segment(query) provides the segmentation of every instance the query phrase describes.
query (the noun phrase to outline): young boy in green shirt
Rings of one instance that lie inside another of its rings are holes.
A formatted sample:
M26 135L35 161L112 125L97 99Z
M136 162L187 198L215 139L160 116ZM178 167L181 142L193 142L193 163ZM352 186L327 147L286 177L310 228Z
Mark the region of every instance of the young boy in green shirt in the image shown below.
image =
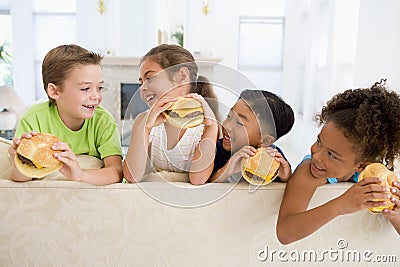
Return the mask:
M122 153L119 134L115 120L109 112L99 105L102 100L102 91L103 87L102 72L100 64L102 58L99 54L91 52L77 45L62 45L50 50L44 58L42 66L42 73L44 88L50 101L40 104L36 104L29 108L20 121L13 141L13 145L9 151L12 162L21 138L30 138L38 132L50 133L55 135L63 141L54 144L52 150L61 150L54 153L54 157L64 163L60 171L67 178L74 181L80 181L92 184L102 185L120 182L122 178ZM82 154L93 156L103 160L105 166L100 169L83 169L79 166L76 155ZM33 179L21 174L15 167L15 163L13 162L11 179L15 181L28 181Z

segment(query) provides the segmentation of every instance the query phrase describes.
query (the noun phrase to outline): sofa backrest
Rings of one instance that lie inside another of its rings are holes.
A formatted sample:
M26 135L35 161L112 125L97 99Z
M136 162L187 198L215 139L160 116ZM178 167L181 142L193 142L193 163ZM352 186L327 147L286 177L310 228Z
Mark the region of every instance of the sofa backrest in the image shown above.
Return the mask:
M9 158L8 151L9 147L12 145L12 141L10 140L5 139L1 137L0 138L0 179L9 179L11 168L11 162Z

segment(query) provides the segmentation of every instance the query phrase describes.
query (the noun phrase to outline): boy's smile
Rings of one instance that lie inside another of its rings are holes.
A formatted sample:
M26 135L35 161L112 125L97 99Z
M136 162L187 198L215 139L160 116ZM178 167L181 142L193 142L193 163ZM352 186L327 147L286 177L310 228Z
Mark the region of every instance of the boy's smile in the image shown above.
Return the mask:
M83 105L84 107L88 109L93 111L97 106L98 105Z
M226 130L225 128L222 129L223 139L223 143L230 148L231 143L233 140L229 135Z

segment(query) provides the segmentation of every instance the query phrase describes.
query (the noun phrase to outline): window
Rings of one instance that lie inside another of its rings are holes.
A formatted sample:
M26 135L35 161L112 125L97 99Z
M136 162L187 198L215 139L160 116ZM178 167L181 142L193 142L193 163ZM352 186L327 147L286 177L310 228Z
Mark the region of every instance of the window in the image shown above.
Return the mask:
M301 91L296 93L296 107L298 107L298 113L307 121L313 121L315 113L320 111L323 105L336 93L342 90L353 83L354 73L353 66L355 61L357 41L359 1L346 1L346 3L338 1L327 0L313 1L305 0L298 5L303 11L296 26L296 30L300 33L297 44L300 52L299 57L299 82L298 87Z
M76 43L76 1L66 0L60 0L56 1L52 0L33 0L33 26L35 38L35 66L36 86L37 90L36 95L36 99L48 99L43 88L41 72L41 64L46 53L51 49L59 45L64 44Z
M268 90L280 94L282 85L284 30L285 21L284 16L284 0L280 1L250 0L241 2L241 10L239 36L239 70L251 80L258 88Z
M9 6L4 3L0 3L0 23L1 27L0 36L0 85L8 85L13 86L13 79L12 58L13 53L12 50L12 27L11 18L9 10Z

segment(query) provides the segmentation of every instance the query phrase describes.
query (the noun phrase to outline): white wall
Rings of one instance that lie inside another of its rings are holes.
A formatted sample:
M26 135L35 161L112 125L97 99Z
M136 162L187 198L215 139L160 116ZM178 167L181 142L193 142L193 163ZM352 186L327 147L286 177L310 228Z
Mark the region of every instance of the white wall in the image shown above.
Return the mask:
M394 0L342 0L310 1L309 17L305 20L303 1L287 0L286 31L285 40L283 96L296 110L296 120L293 130L281 141L284 145L291 146L299 159L309 151L311 145L315 140L320 129L313 120L315 113L319 111L324 103L337 93L349 88L357 88L369 86L383 77L388 78L388 84L390 88L400 90L400 69L396 66L400 59L400 18L398 14L400 7L400 1ZM329 5L329 13L324 15L332 16L329 25L328 48L325 59L321 60L320 32L321 22L321 11L318 7L322 2ZM319 65L321 61L326 61L326 65L320 69ZM304 110L300 116L301 102Z
M76 1L76 39L62 42L71 43L76 42L87 49L105 54L109 53L116 56L141 56L151 48L157 44L156 9L158 0L137 0L133 1L127 0L105 0L106 11L102 14L99 13L98 4L98 0L87 0L83 1ZM35 53L36 49L35 44L35 34L33 22L33 0L26 0L24 1L10 1L10 11L12 16L13 38L13 49L14 57L13 61L14 87L17 92L21 97L26 105L32 105L37 99L36 91L35 87L41 83L35 75ZM62 36L62 29L60 29L60 35ZM57 39L56 35L53 40ZM43 29L43 33L47 29ZM57 38L64 40L65 38Z
M157 20L156 15L156 4L157 0L138 0L134 1L126 0L121 0L105 1L105 12L100 14L98 8L98 0L86 0L84 1L77 1L77 37L78 43L88 49L112 56L140 56L147 52L148 48L156 45L157 31L156 24Z
M387 78L388 85L393 89L400 91L400 69L399 65L400 59L400 18L399 14L400 10L400 1L396 0L386 0L382 1L370 0L362 0L360 3L360 18L356 59L355 74L355 85L368 86L382 78Z
M185 47L191 51L199 51L202 57L213 57L222 58L221 64L236 68L238 64L238 47L239 25L239 0L219 0L217 1L209 1L210 14L206 15L202 12L203 1L186 1L186 8L185 31Z
M309 1L312 13L308 19L309 27L305 27L303 4L308 1L287 0L284 59L284 73L282 95L296 110L296 121L294 130L281 140L288 144L294 144L299 154L307 153L319 130L312 122L313 114L320 109L321 103L337 92L347 88L367 86L383 77L388 78L388 84L394 89L400 90L400 69L396 66L400 59L400 17L397 13L400 9L400 0L339 0ZM79 44L91 50L103 52L109 50L114 56L141 56L157 43L157 31L160 21L159 10L173 13L170 8L172 4L166 0L106 0L106 11L102 16L98 12L98 0L93 0L77 1L77 39ZM185 1L185 14L184 19L185 35L184 39L185 47L192 51L200 51L202 55L223 58L221 63L235 69L238 63L239 9L240 0L209 1L210 14L206 15L202 13L203 1ZM13 35L15 88L26 104L31 104L35 101L34 53L31 0L27 1L11 1L11 12L13 19L14 37ZM328 31L327 65L319 69L318 37ZM329 6L328 11L324 16L316 9L318 3L324 3ZM321 20L326 15L333 18L322 29ZM351 38L338 38L343 31L354 32ZM303 116L298 115L302 102Z
M88 0L84 1L76 1L76 9L77 40L79 44L87 49L92 50L98 52L103 52L109 49L113 49L113 47L107 47L107 39L114 40L117 38L117 32L110 31L110 28L116 28L115 22L113 19L113 6L106 4L106 11L102 14L99 13L97 2L96 0Z
M142 56L152 47L157 46L157 6L160 1L158 0L137 0L133 1L129 0L122 0L122 5L120 18L121 22L120 26L122 35L121 40L121 53L114 54L117 56Z
M32 20L33 20L32 11L33 7L31 1L10 1L10 12L12 17L13 39L13 55L14 53L13 62L14 86L17 93L27 106L36 100L35 77L34 69L35 65L35 49L32 41L34 38Z
M114 56L142 56L151 48L157 45L157 31L162 19L160 15L164 13L164 21L168 26L167 32L169 36L176 22L184 19L184 37L185 47L192 52L199 51L202 57L211 57L222 58L221 64L237 69L238 55L239 15L239 0L230 0L209 1L210 12L207 16L202 13L203 1L190 1L176 0L172 1L152 0L105 0L106 11L102 14L99 13L97 0L86 0L77 2L76 20L77 28L77 43L88 49L104 54L109 53ZM32 0L26 1L11 1L11 11L13 18L14 34L13 38L14 50L14 86L27 105L31 105L37 100L34 88L36 84L34 71L35 49L32 41L34 38ZM166 20L165 16L175 17ZM179 5L175 10L172 5ZM185 13L182 17L181 12Z

